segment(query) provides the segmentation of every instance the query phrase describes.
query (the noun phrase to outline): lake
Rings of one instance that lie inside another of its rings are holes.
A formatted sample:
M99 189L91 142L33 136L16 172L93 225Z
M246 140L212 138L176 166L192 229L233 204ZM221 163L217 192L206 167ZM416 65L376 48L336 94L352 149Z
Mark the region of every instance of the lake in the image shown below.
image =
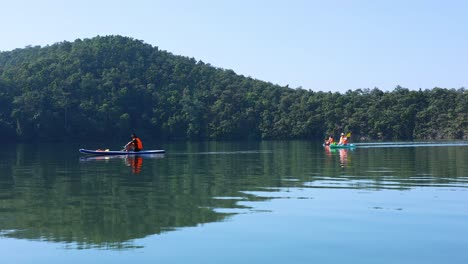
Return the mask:
M0 245L2 263L285 263L468 263L468 142L420 142L360 143L356 149L327 149L317 142L301 141L269 141L265 142L245 142L165 143L152 148L167 150L166 154L143 157L90 157L78 153L79 148L103 148L97 144L34 144L5 145L0 152Z

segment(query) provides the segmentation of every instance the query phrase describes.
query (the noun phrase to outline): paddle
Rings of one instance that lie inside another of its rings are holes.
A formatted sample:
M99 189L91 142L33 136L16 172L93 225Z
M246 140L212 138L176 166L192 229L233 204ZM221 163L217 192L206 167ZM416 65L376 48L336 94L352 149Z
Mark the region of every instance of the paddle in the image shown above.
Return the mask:
M120 151L128 151L127 148L131 143L132 145L132 141L128 142L125 146L122 147L124 148Z
M128 143L124 146L123 146L121 151L126 151L127 150L127 146L131 143L130 142Z

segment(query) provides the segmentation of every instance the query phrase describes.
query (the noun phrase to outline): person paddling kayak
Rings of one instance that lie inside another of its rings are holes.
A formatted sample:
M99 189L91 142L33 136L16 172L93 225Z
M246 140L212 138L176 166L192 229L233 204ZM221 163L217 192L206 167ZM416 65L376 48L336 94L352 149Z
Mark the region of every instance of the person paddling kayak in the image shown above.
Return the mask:
M331 134L328 138L328 139L325 140L325 145L327 146L333 143L334 143L334 139L332 135Z
M135 133L132 133L131 136L132 140L126 144L124 148L126 152L127 151L133 151L137 152L143 149L143 145L141 140L137 137Z
M343 132L342 134L341 132L341 136L338 144L340 145L344 145L348 144L348 139Z

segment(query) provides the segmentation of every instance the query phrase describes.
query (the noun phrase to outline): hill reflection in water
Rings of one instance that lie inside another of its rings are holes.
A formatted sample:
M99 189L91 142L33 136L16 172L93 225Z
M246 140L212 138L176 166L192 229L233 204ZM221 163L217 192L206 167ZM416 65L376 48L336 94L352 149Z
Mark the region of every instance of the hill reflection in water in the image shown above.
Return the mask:
M224 221L234 214L243 213L255 213L255 208L249 208L249 201L264 201L275 197L275 190L292 187L311 188L351 188L379 190L392 189L402 190L427 186L468 186L466 158L468 151L466 146L435 146L407 148L358 148L354 150L328 151L312 142L294 141L286 142L194 143L167 145L167 155L143 157L104 157L84 158L77 155L75 147L59 146L52 149L44 146L30 145L7 146L0 154L0 236L32 240L41 240L62 243L71 248L94 248L119 249L139 247L136 239L213 222ZM254 192L266 190L272 195L257 196Z

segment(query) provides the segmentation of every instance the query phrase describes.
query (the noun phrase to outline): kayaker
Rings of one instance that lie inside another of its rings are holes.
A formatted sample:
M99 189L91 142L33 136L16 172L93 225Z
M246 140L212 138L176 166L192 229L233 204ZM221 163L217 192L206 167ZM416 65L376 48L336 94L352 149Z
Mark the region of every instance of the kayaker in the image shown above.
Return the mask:
M325 140L325 145L331 145L334 141L334 139L332 135L331 134L328 138L328 139Z
M125 145L125 150L128 151L133 151L137 152L143 149L143 145L141 140L137 137L135 133L132 133L131 136L132 140Z
M348 144L348 139L343 132L342 134L341 132L341 136L338 144L340 145L344 145Z

